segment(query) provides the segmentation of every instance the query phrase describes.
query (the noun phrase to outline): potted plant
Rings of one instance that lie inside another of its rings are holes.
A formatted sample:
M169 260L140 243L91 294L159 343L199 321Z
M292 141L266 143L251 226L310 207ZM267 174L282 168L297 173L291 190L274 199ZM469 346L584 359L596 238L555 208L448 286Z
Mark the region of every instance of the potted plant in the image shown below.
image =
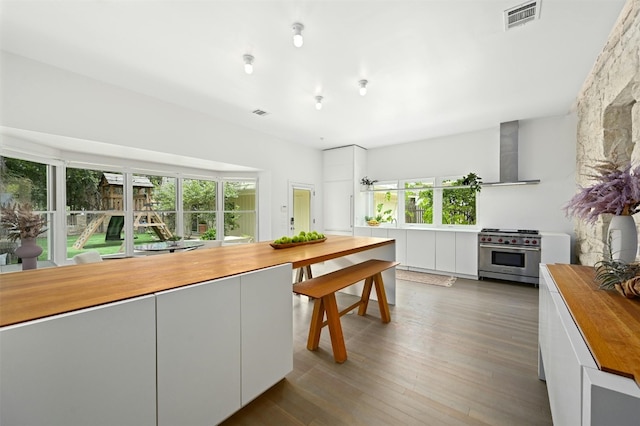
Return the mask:
M465 176L461 179L461 184L467 186L469 186L471 190L478 193L482 191L481 190L482 178L477 175L476 173L471 172Z
M632 216L640 210L640 166L633 168L630 163L622 164L611 161L603 161L591 168L595 173L588 176L596 181L593 185L581 188L571 199L564 208L567 214L583 220L593 225L602 214L613 214L609 227L607 240L611 243L610 252L613 259L620 260L629 263L635 261L637 249L637 232L635 222Z
M361 184L366 187L367 190L370 190L375 183L379 181L375 180L371 180L366 176L361 179Z
M30 203L15 203L0 206L1 212L0 225L8 231L8 241L15 241L20 239L22 245L15 250L16 255L22 259L23 270L34 269L37 267L37 258L43 251L41 247L36 244L36 237L46 231L46 220L34 212Z

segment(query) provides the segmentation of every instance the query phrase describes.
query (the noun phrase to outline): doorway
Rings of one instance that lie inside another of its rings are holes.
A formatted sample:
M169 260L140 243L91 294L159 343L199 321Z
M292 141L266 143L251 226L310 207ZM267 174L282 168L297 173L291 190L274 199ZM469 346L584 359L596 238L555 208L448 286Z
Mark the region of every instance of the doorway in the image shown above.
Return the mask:
M305 184L291 183L290 188L290 220L289 233L291 236L296 235L302 231L308 232L311 231L315 221L312 215L313 207L313 200L315 193L313 185Z

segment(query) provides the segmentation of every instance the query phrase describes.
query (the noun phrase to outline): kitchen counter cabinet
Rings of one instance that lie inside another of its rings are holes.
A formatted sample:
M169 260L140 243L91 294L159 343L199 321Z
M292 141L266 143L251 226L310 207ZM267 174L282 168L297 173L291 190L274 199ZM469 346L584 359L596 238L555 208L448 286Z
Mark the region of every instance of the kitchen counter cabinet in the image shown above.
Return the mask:
M406 266L407 260L406 254L407 252L407 233L406 229L381 227L372 227L369 226L365 227L356 227L354 231L354 235L361 236L374 237L391 238L395 240L396 254L396 260L401 263L401 267Z
M456 273L456 234L451 232L439 232L435 231L435 270L443 272L452 273Z
M158 425L207 425L219 423L273 385L293 369L293 343L291 289L292 270L289 264L168 291L157 294L158 374Z
M436 235L435 231L427 230L407 230L406 248L407 258L406 266L430 270L436 270Z
M242 406L247 404L293 370L293 326L292 322L293 310L291 299L292 287L291 283L292 269L290 265L283 265L245 274L240 277L241 317L242 387Z
M478 275L478 242L477 233L465 232L455 232L456 256L456 274L465 276L476 279Z
M231 277L157 293L157 350L158 426L185 424L194 425L217 424L236 411L241 408L241 366L240 277Z
M2 425L42 425L151 426L156 425L155 296L145 296L1 328L0 333L0 414Z
M571 250L570 235L563 233L553 233L541 232L541 264L552 264L556 263L567 264L571 264L571 256L570 254Z
M640 411L640 339L636 332L640 327L640 307L637 302L626 299L616 293L598 290L593 280L593 267L570 265L541 265L540 269L539 312L539 378L546 381L554 424L571 426L604 425L628 426L637 425Z
M384 257L394 261L395 245L391 239L330 236L324 243L274 250L267 242L203 249L187 252L2 274L0 290L0 417L2 424L91 425L132 425L215 424L280 380L292 369L293 345L291 290L292 269L339 259ZM386 287L388 300L395 300L395 286ZM388 279L395 285L394 273Z

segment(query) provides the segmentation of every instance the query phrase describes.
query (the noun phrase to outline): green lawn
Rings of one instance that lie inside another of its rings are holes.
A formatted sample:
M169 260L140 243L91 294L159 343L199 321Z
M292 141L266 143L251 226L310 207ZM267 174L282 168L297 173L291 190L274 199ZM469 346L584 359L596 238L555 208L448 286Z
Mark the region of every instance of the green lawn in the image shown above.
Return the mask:
M69 236L67 238L67 258L71 258L75 255L90 250L98 251L102 256L120 253L124 241L105 241L105 233L94 233L88 240L81 251L72 247L78 237L77 235ZM136 234L135 239L135 244L143 244L160 241L159 240L156 235L149 234ZM37 238L38 243L43 249L43 253L37 258L40 260L48 260L48 255L47 238Z
M79 236L67 236L67 258L71 258L75 255L90 250L98 251L102 255L116 254L124 251L123 245L124 241L105 241L105 233L94 233L85 244L82 250L74 249L73 245ZM155 234L144 234L136 234L135 239L135 244L142 244L160 241Z

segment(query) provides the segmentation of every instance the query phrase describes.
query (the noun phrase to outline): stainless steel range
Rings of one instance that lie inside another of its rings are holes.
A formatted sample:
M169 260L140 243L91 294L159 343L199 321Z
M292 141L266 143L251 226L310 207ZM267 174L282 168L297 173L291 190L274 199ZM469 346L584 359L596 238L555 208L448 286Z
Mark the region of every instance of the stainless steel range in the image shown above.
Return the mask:
M538 230L523 230L483 228L478 235L478 278L492 278L534 284L539 284L539 264L541 260L541 236Z

